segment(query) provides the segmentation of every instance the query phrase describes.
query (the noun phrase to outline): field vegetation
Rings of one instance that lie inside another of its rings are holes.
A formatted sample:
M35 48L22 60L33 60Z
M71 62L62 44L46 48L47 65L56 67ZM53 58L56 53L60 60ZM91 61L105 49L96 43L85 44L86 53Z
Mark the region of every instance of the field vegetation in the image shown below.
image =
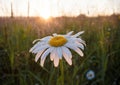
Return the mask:
M52 18L45 20L39 17L28 17L30 18L22 17L16 17L12 18L6 17L1 17L0 20L0 85L62 85L61 82L61 78L60 67L55 68L49 58L48 56L43 69L39 64L39 62L36 63L34 60L35 56L34 54L29 53L30 48L33 46L32 42L33 40L57 33L64 34L70 31L74 31L74 33L76 33L80 31L85 31L85 32L81 37L85 40L87 45L86 46L84 52L85 53L84 57L80 57L76 53L72 51L73 57L72 62L73 60L73 65L71 66L68 65L65 60L63 61L64 65L64 85L119 85L120 83L120 15L103 16L93 17L87 17L84 15L79 15L81 16L73 17L68 17L64 16L60 17ZM96 77L89 81L86 77L86 73L90 70L91 70L95 72L95 76Z

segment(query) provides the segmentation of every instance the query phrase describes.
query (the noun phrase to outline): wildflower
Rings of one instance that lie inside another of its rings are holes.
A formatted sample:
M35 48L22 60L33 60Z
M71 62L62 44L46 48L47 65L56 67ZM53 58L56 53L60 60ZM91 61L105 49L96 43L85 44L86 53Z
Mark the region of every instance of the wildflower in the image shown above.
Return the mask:
M86 78L89 80L91 80L95 78L95 74L93 70L89 70L86 74Z
M47 56L50 54L50 58L52 62L53 61L54 62L54 66L57 67L59 64L59 59L62 59L62 55L70 66L71 64L72 66L72 55L69 49L69 48L73 50L79 54L81 56L83 56L84 55L82 51L83 49L84 51L84 48L85 42L80 38L77 37L85 32L83 31L76 33L78 34L72 35L73 31L70 32L65 35L55 34L52 35L54 36L48 36L41 39L37 39L33 41L33 43L37 42L30 50L30 52L34 53L35 55L36 53L35 59L36 63L40 57L40 64L43 68L44 64L44 62Z

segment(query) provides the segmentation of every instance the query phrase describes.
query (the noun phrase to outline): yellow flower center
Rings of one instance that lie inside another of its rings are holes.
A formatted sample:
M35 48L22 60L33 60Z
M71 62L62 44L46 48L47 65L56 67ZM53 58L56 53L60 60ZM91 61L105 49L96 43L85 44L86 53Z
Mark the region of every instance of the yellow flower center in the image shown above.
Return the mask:
M68 40L64 37L59 35L59 36L52 37L49 42L50 45L56 47L63 46L67 41Z

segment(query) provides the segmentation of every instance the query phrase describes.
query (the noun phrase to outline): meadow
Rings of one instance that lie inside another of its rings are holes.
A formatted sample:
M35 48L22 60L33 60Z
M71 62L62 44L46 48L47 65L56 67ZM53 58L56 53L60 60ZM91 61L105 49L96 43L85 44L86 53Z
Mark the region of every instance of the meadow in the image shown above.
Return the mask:
M93 17L86 17L85 15L81 15L76 17L71 17L61 16L63 17L50 18L49 20L45 20L39 17L28 17L30 18L22 17L13 18L5 17L1 17L0 20L0 85L62 85L61 80L64 79L64 85L119 85L120 83L120 15L103 16ZM36 39L51 35L54 33L63 34L64 34L70 31L74 31L74 33L76 33L80 31L85 31L85 32L82 36L81 34L82 39L86 41L86 46L84 52L84 57L81 57L73 51L72 52L73 57L72 60L73 64L70 67L63 58L64 69L64 73L61 77L60 66L56 67L53 66L53 62L51 62L49 56L48 56L46 61L45 62L45 66L42 68L39 63L34 61L35 55L31 53L29 53L30 48L33 46L32 41ZM95 78L94 78L90 80L86 78L86 73L90 70L91 70L95 72Z

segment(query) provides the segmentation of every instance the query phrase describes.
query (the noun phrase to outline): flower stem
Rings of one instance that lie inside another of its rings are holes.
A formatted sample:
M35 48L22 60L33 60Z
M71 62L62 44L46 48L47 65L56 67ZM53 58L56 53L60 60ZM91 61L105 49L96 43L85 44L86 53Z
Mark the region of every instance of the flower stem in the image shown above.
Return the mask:
M60 65L61 77L61 85L64 85L64 65L62 60L61 59Z

